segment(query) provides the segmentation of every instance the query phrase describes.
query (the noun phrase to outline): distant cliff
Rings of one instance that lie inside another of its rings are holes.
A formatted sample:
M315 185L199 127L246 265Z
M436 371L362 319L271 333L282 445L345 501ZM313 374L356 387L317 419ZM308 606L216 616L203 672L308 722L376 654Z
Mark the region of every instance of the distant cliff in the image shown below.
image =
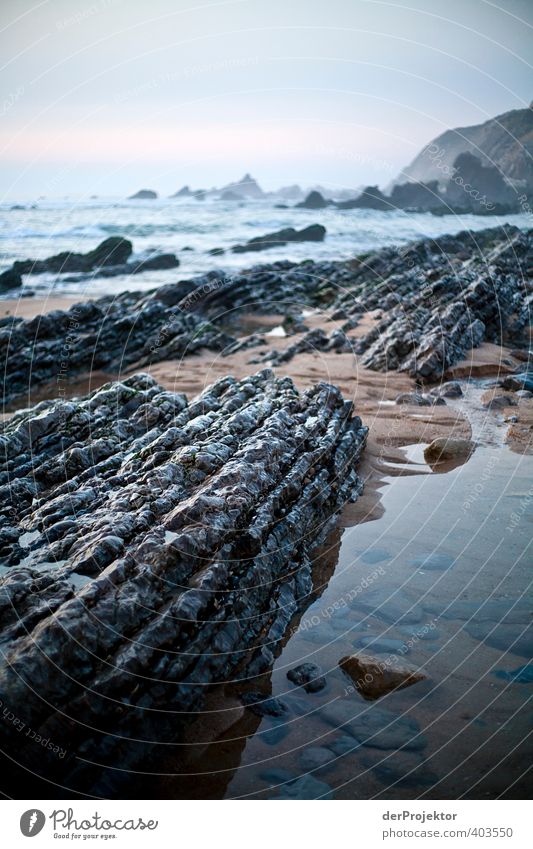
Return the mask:
M396 183L405 183L408 179L426 183L437 179L442 186L447 180L446 169L452 169L455 161L460 153L472 153L486 166L496 166L502 175L512 181L517 181L518 185L533 187L533 107L510 111L478 125L448 130L436 138L422 150L397 179Z

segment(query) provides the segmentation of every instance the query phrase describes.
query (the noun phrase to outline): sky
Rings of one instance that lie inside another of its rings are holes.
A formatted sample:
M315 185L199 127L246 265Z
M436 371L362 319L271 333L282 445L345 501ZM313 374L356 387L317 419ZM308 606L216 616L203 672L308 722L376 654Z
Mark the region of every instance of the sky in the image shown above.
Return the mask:
M0 7L1 92L0 97L0 199L127 194L146 187L168 196L186 183L197 189L223 185L250 172L266 190L293 183L351 189L366 184L388 185L428 141L448 128L479 123L509 110L528 107L533 98L532 52L533 4L530 0L405 0L218 0L2 0Z

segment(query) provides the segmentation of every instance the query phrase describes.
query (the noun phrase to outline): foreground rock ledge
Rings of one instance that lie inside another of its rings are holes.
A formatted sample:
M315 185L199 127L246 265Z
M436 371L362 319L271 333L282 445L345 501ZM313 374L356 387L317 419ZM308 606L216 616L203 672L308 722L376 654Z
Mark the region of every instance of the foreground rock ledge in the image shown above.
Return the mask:
M322 383L300 395L289 378L279 379L267 370L242 381L224 377L188 404L186 396L162 390L147 374L138 374L121 383L110 383L83 400L45 403L11 418L2 437L0 552L4 563L0 580L0 645L5 662L0 673L0 698L4 706L16 705L17 719L70 752L64 762L55 757L54 768L66 770L68 758L110 759L113 748L121 743L120 765L136 760L122 738L151 739L145 732L156 711L167 710L176 730L184 719L179 714L201 707L208 684L257 675L269 668L289 622L312 598L311 554L334 524L336 513L347 500L356 498L363 486L355 471L368 432L336 387ZM46 757L40 746L26 743L12 724L3 722L0 740L23 764ZM155 727L164 727L160 712Z

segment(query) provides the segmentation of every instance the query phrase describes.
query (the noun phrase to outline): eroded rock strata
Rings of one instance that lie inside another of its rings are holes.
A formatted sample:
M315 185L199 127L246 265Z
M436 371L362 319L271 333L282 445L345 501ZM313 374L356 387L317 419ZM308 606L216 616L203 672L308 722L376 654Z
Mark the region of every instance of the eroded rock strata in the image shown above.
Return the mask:
M424 382L439 381L449 368L484 341L521 347L528 345L527 330L531 322L533 262L533 230L526 232L507 225L486 230L422 240L401 248L388 247L350 260L296 263L288 261L259 264L230 276L221 270L166 285L149 293L130 293L100 299L26 321L11 317L0 320L0 355L6 398L16 398L33 386L57 377L62 362L67 362L68 375L90 369L115 370L128 366L143 367L154 361L179 358L205 347L219 352L234 344L239 331L238 316L244 311L292 316L309 307L329 310L332 316L347 319L342 331L327 335L314 333L281 357L265 354L263 359L281 363L305 349L354 351L364 365L374 370L399 369ZM370 331L356 340L345 335L369 311L378 320Z
M268 369L238 383L229 376L218 381L189 403L184 395L165 391L144 373L103 387L83 400L45 403L15 415L4 427L1 450L0 552L3 564L0 582L1 651L0 698L4 706L16 705L17 720L68 751L46 768L54 774L82 771L84 760L133 765L147 740L178 733L183 714L201 707L208 684L254 677L269 669L290 620L313 599L312 554L331 528L340 507L359 493L362 486L355 469L368 433L337 388L322 383L300 395L289 378L276 378ZM34 767L50 754L22 737L11 722L0 724L0 743L22 763Z

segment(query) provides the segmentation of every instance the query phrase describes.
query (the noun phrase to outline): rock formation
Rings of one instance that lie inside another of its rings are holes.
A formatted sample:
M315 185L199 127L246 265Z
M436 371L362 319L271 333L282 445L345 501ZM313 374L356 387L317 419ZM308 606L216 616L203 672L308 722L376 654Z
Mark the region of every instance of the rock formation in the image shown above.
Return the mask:
M94 249L85 254L70 252L64 252L43 260L32 260L16 261L10 269L0 274L0 292L22 285L22 274L35 275L45 273L78 275L65 279L74 281L83 279L86 275L106 277L141 273L145 271L171 269L179 266L179 259L173 254L152 254L141 260L131 262L132 242L121 237L110 237L102 242Z
M157 199L158 196L156 191L151 190L143 189L138 191L134 194L127 199Z
M309 193L304 200L296 204L296 208L313 209L321 209L327 207L329 203L320 192L314 190Z
M401 183L407 179L422 182L437 180L443 185L447 180L446 172L453 169L453 165L458 155L467 152L473 154L481 160L483 164L497 168L501 175L525 187L533 187L533 109L531 108L515 110L500 115L481 124L448 130L436 138L422 150L409 166L401 173Z
M313 224L299 231L291 227L272 233L260 237L256 237L241 245L237 245L232 248L233 253L241 253L251 251L258 251L274 247L282 246L290 242L323 241L326 234L326 228L319 224Z
M91 769L90 762L133 768L147 747L141 741L178 738L187 713L202 706L209 683L252 679L271 667L279 643L294 615L313 600L312 553L334 524L339 508L362 490L355 468L365 443L367 430L336 388L323 383L300 395L290 380L265 371L239 382L225 376L189 403L184 395L165 391L142 373L76 401L43 403L10 419L3 427L1 461L0 551L5 565L0 579L1 645L5 662L0 671L1 704L15 704L20 721L68 751L64 760L51 757L46 772L76 786L78 773ZM49 752L25 740L9 722L0 724L0 743L26 767L40 769Z

